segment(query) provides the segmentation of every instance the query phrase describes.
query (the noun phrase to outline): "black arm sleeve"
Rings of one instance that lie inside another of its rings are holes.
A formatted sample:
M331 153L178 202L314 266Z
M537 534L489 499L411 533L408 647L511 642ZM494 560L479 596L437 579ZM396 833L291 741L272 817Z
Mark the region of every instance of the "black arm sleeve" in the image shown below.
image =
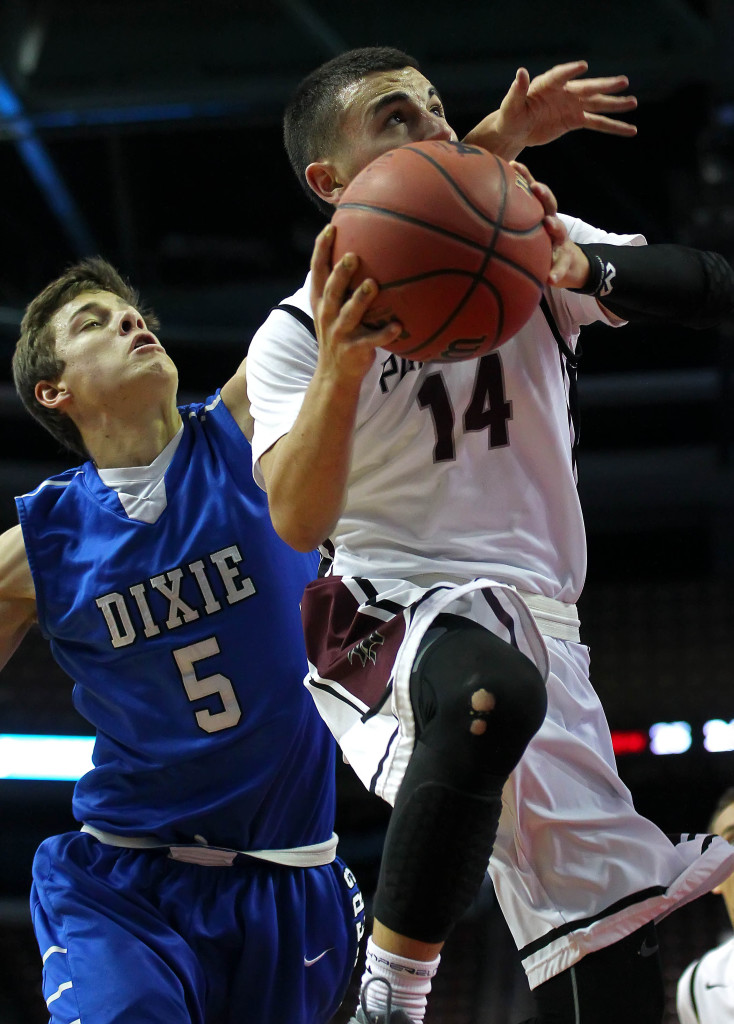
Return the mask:
M656 244L644 246L631 246L594 243L579 245L591 264L589 278L585 287L572 290L593 295L611 312L623 319L638 323L676 322L691 328L708 328L734 318L734 271L725 258L720 254L672 244Z

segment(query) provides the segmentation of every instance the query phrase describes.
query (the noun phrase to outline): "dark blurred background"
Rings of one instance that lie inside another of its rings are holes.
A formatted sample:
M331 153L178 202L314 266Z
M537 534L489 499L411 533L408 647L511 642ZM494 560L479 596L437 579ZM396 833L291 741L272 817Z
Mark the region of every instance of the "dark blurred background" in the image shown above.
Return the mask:
M39 289L79 256L101 252L130 277L162 318L162 338L180 366L183 398L203 398L232 373L269 308L301 282L320 219L293 179L279 140L281 108L300 77L345 47L394 44L416 55L445 100L449 119L460 136L498 104L521 63L535 75L555 63L584 57L593 76L625 72L639 101L637 139L624 141L580 131L522 156L538 177L553 185L562 209L613 231L642 231L650 241L677 241L734 255L734 10L730 0L619 0L612 4L534 0L516 4L386 0L336 5L320 0L0 0L0 529L15 523L13 497L72 462L21 410L11 385L10 360L23 308ZM719 792L734 781L732 723L734 512L733 338L725 331L591 327L583 336L580 480L589 534L589 575L581 608L583 638L591 645L594 678L617 736L619 767L640 808L668 832L703 830ZM48 1019L39 993L40 962L28 924L29 865L35 846L45 835L71 827L71 783L0 780L0 1023L33 1024ZM489 886L447 946L428 1020L452 1024L508 1024L522 1017L527 995ZM70 704L70 682L51 662L40 637L32 635L0 676L0 733L85 733ZM341 766L338 831L370 900L387 813ZM726 923L717 896L707 896L662 925L671 1006L674 981L684 964L718 940Z

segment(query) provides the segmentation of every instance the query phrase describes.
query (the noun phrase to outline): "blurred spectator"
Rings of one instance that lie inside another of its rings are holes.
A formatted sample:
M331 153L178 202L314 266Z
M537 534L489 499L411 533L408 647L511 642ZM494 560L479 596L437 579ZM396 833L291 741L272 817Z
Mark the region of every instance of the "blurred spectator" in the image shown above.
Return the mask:
M734 935L730 937L689 965L680 978L677 990L677 1010L681 1024L723 1024L734 1021ZM710 824L709 831L717 833L734 845L734 787L730 787L721 797ZM723 895L730 921L734 927L734 873L713 891Z

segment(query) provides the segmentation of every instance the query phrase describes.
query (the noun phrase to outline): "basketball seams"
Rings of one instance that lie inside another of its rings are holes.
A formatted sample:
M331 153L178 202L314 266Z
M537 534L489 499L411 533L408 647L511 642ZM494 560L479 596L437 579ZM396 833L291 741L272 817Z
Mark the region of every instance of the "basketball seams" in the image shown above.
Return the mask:
M424 271L407 277L392 280L380 285L380 292L389 291L390 288L395 288L435 277L446 276L450 275L475 277L477 272L459 267L443 267ZM544 288L544 283L525 268L509 258L494 252L491 257L498 262L522 275L540 289Z
M464 307L470 296L474 291L477 285L482 285L491 291L495 297L498 309L497 326L495 333L495 340L499 335L504 324L504 309L501 295L495 285L485 278L474 281L475 288L469 288L461 301L457 304L448 320L428 338L424 340L414 347L409 349L401 349L399 353L403 358L412 357L418 358L420 351L430 344L444 331L448 328L455 317Z
M430 230L444 237L454 240L459 240L474 248L484 251L485 246L459 233L454 232L428 221L368 202L344 201L339 204L339 211L350 209L359 210L367 213L379 215ZM525 229L508 227L497 223L494 219L485 216L482 221L494 229L501 228L503 234L519 239L534 235L542 226L542 218L536 223Z
M477 149L459 163L450 145L425 142L399 148L379 158L349 185L333 219L337 230L334 259L347 250L363 255L362 277L375 276L385 300L374 303L375 320L396 317L404 322L406 331L387 348L403 357L421 361L465 359L498 347L524 323L525 310L537 302L544 285L545 234L537 200L518 186L517 173L496 155ZM347 232L341 235L341 217ZM416 165L416 155L424 161Z
M463 310L470 298L475 292L479 281L484 279L484 274L488 264L495 253L495 248L502 229L507 204L508 186L504 167L498 161L497 165L501 175L502 187L501 199L496 222L492 224L493 230L492 237L485 249L482 263L474 275L473 281L468 287L461 301L456 304L449 316L432 335L411 352L419 352L442 334ZM493 341L493 346L501 336L505 319L503 298L496 288L490 284L491 289L495 294L498 312ZM434 163L429 157L429 162Z
M497 303L497 317L493 340L495 345L504 328L505 315L503 298L498 289L484 277L488 263L493 259L521 274L542 290L543 283L519 264L497 252L496 245L501 236L510 234L516 237L532 235L542 226L542 220L528 229L507 229L504 224L509 192L509 185L504 165L492 154L500 174L501 188L500 204L496 218L491 218L483 214L475 204L471 203L453 178L440 164L427 154L407 145L405 149L427 161L444 179L470 210L485 224L492 228L492 237L484 246L463 234L456 233L430 222L365 202L345 202L342 207L385 216L440 235L482 253L482 260L475 272L456 268L445 268L383 283L380 288L383 292L415 282L449 274L464 275L471 279L462 298L454 307L446 320L437 327L431 335L412 348L400 350L403 357L418 356L448 329L463 310L480 284L488 288L494 296Z
M488 288L494 296L497 304L497 316L493 340L495 345L502 332L505 318L503 298L500 292L484 275L489 261L498 257L495 247L500 236L504 231L504 217L507 206L508 188L507 176L501 163L496 161L502 185L500 203L496 219L481 217L484 222L492 227L492 237L486 245L475 243L463 236L438 228L438 232L482 253L482 260L476 271L460 270L471 279L464 294L444 322L439 325L431 335L412 348L400 350L403 357L417 357L449 328L451 324L464 309L480 283ZM466 198L450 176L432 158L420 153L451 185L462 200ZM400 220L412 221L425 229L437 227L428 223L389 211ZM413 280L424 280L436 276L436 272L427 272L416 276ZM383 292L399 285L398 281L392 281L382 285ZM475 213L479 213L478 209L466 199L466 205ZM521 269L506 258L502 263ZM368 209L370 204L352 204ZM437 274L451 273L450 269L445 269ZM411 147L404 147L413 153L417 152ZM529 273L529 278L542 287ZM411 283L409 279L402 282Z
M399 220L417 227L433 232L483 254L488 252L487 246L473 240L462 234L454 233L428 222L366 203L342 203L339 209L354 209L369 213L376 213ZM446 274L470 274L474 276L474 271L468 271L458 268L443 268L381 283L380 290L384 291L435 276ZM529 280L541 290L546 284L513 259L494 249L491 253L493 259L517 272ZM523 231L508 229L499 224L502 236L524 237L533 235L542 225L542 221L531 228ZM493 225L494 221L487 221Z
M499 227L504 231L509 231L502 223L498 224L471 201L450 173L437 161L426 152L418 149L414 146L406 145L403 149L416 155L430 164L442 176L470 210L486 223L494 227ZM479 151L492 157L501 174L504 191L501 210L503 217L506 206L506 199L508 192L508 185L505 167L495 154L488 151ZM538 226L536 223L530 231L536 230Z

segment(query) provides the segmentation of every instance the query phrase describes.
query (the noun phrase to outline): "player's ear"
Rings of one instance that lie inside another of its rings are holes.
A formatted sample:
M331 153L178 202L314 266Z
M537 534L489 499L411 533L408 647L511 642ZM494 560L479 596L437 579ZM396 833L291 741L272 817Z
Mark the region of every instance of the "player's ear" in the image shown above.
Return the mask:
M71 397L71 393L65 384L62 379L56 382L51 382L44 380L38 382L35 386L34 392L36 400L43 406L50 409L62 410L68 403Z
M326 161L317 161L308 165L305 172L305 176L309 186L320 199L333 205L338 204L344 186L340 181L333 163Z

